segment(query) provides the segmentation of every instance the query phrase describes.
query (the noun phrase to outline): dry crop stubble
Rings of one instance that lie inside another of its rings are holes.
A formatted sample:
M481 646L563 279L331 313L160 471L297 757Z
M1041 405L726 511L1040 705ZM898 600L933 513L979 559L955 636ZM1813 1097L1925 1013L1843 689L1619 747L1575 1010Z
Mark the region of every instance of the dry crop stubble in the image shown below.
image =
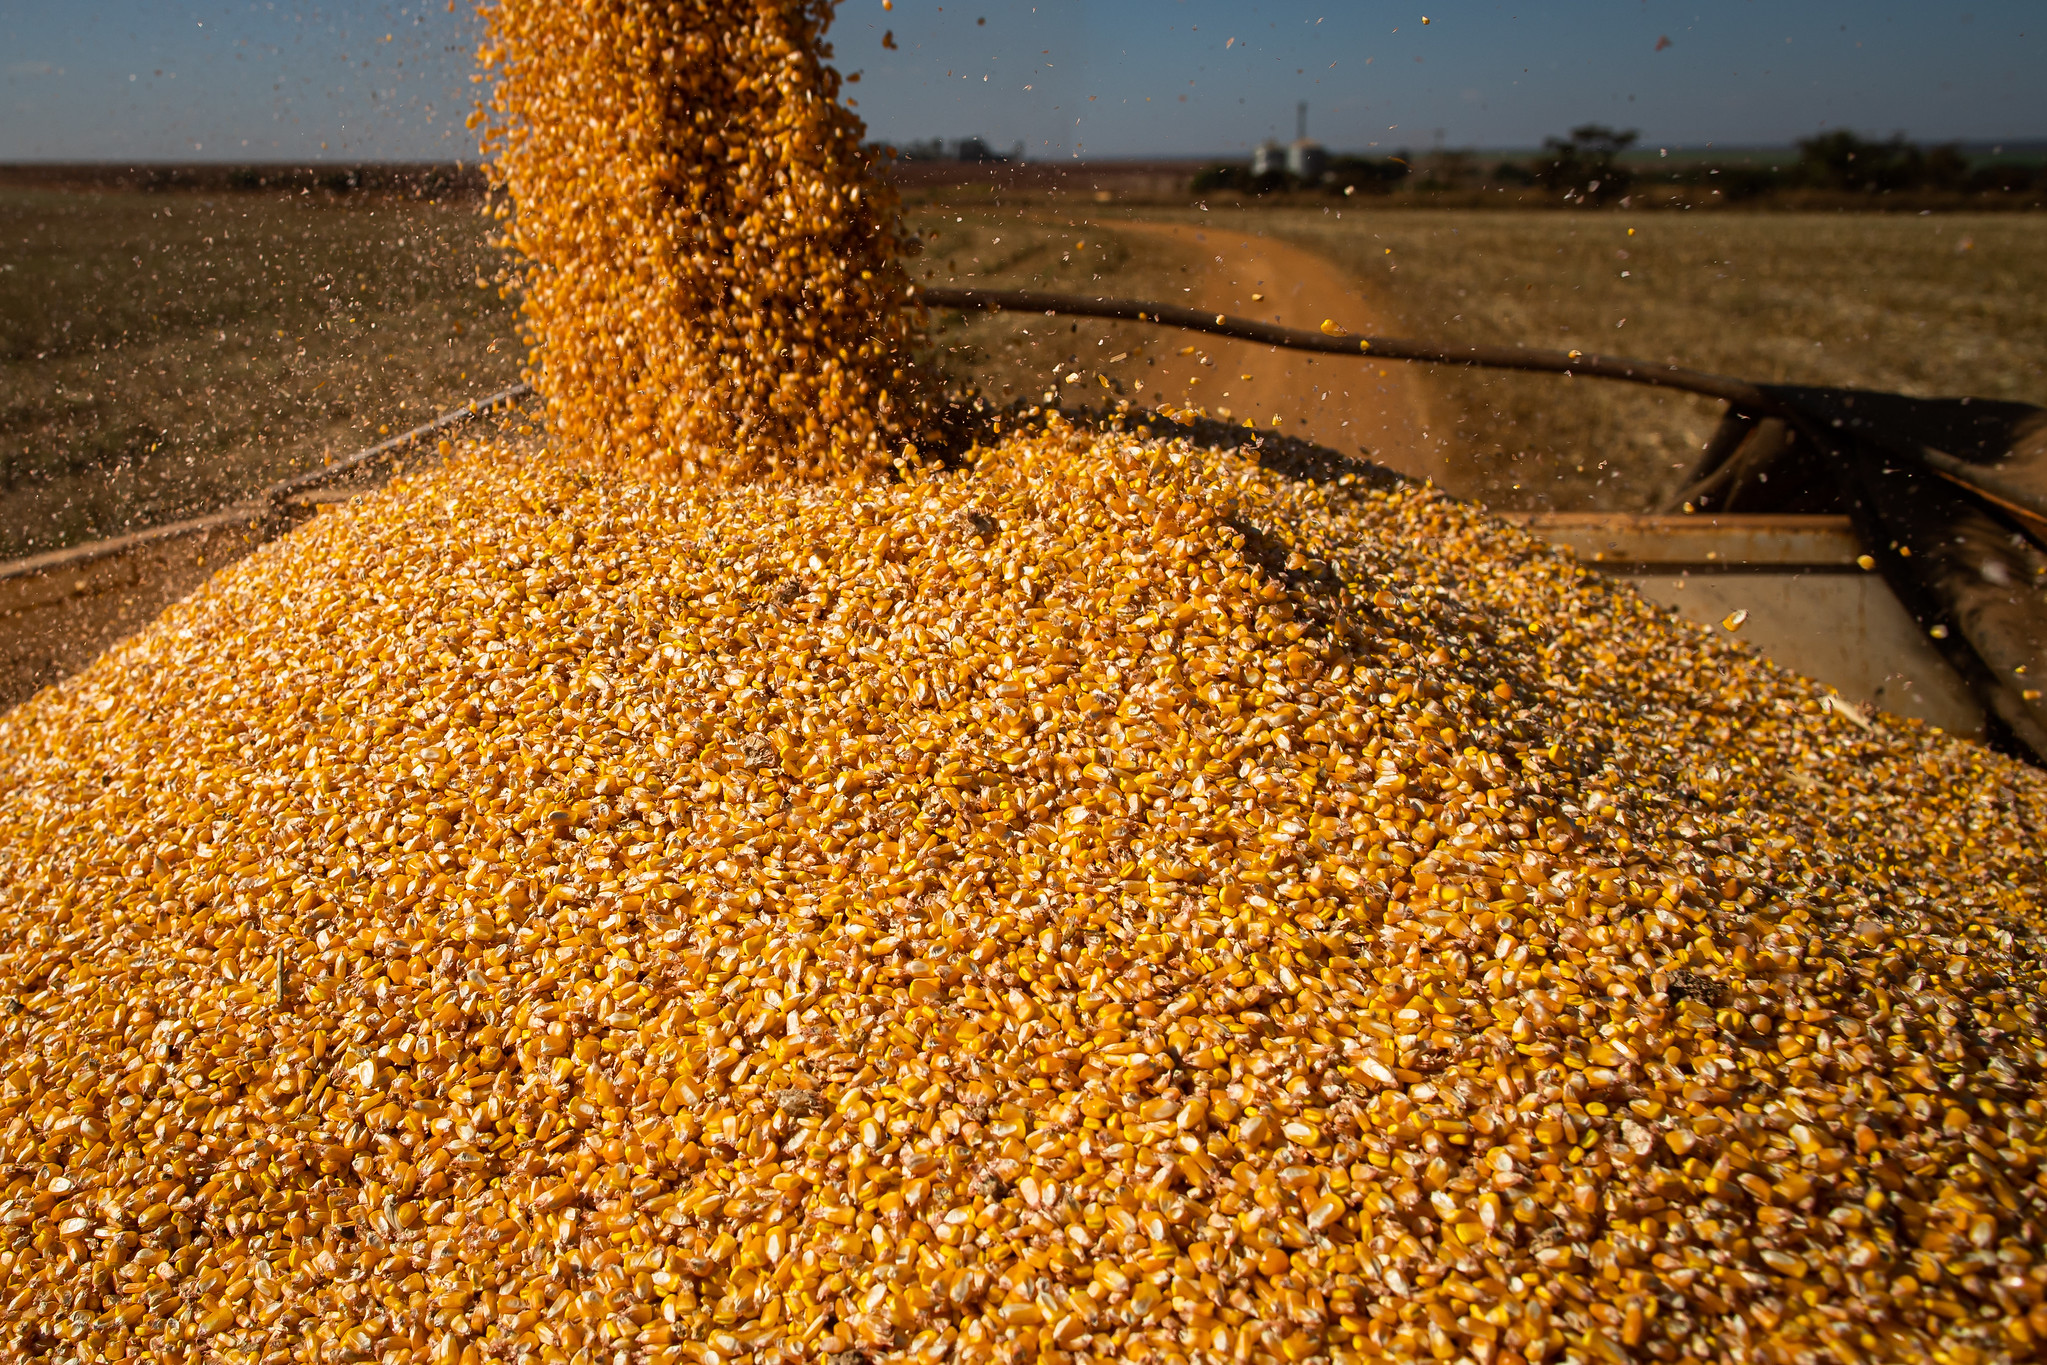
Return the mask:
M1922 396L1970 396L2040 402L2047 391L2047 324L2033 303L2047 282L2047 238L2027 215L1976 214L1389 211L1354 208L1336 216L1277 209L1251 220L1346 267L1396 315L1407 333L1455 342L1531 344L1637 356L1765 382L1855 386ZM1444 407L1457 413L1462 470L1448 479L1451 490L1501 508L1657 511L1681 488L1720 412L1715 402L1614 384L1440 369L1430 379Z
M1186 271L1111 228L1029 210L993 211L977 207L956 212L924 205L907 216L923 252L911 267L918 284L1009 289L1026 288L1146 297L1174 295ZM1091 319L939 311L932 314L925 338L932 364L954 393L972 393L999 406L1039 401L1047 390L1063 392L1068 402L1104 401L1103 388L1143 406L1157 397L1157 386L1143 383L1166 341L1157 328ZM1064 387L1070 373L1088 376L1078 392Z
M473 202L423 203L396 196L300 197L249 189L218 194L0 189L0 235L10 242L9 270L0 272L0 557L10 559L219 510L268 483L376 442L381 427L400 431L455 405L516 383L520 363L513 309L483 278L499 269Z

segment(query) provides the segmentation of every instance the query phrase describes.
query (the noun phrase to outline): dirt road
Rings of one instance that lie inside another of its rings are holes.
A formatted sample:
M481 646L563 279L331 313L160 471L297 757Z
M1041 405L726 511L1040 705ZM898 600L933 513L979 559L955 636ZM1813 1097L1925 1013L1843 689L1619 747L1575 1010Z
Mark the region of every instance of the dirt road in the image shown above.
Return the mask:
M1449 423L1436 421L1421 378L1410 366L1316 355L1182 333L1177 344L1158 347L1159 364L1145 374L1147 404L1169 401L1198 405L1214 415L1280 430L1347 453L1362 450L1372 459L1406 473L1440 479L1448 453ZM1136 222L1116 224L1118 233L1155 242L1159 251L1190 267L1179 297L1167 301L1313 330L1327 318L1357 334L1390 332L1356 285L1330 263L1306 251L1263 236L1174 225Z

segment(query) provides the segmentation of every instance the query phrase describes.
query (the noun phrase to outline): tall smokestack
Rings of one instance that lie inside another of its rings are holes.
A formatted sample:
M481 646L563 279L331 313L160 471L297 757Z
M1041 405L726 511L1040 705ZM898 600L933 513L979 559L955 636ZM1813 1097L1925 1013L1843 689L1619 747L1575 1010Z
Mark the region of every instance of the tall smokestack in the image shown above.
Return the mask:
M1297 140L1307 140L1307 123L1308 105L1307 101L1300 101L1297 107Z

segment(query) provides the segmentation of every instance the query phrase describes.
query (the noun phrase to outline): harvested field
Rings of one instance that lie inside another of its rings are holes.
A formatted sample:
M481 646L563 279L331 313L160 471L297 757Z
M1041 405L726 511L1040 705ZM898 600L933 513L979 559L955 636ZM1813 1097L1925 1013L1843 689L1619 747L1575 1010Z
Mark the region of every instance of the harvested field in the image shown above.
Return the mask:
M434 413L515 382L522 357L513 337L511 304L476 281L500 268L473 200L439 206L402 199L288 197L255 191L216 194L0 189L0 238L8 245L0 282L0 560L215 511L278 478L373 443L381 426L401 431Z
M18 555L213 509L274 477L371 441L377 432L517 378L514 307L473 280L497 264L473 207L103 192L5 191L6 234L27 244L0 280L8 336L0 555ZM1346 275L1372 317L1403 334L1606 347L1756 378L1873 385L1914 393L2041 399L2047 343L2025 306L2047 276L2047 246L2025 215L1919 217L1429 212L1328 215L1281 210L1196 216L1149 210L1131 222L1171 222L1293 242ZM1401 460L1379 440L1359 443L1391 462L1503 507L1634 510L1659 505L1716 416L1713 405L1606 385L1413 371L1425 412L1455 419L1456 468ZM910 229L934 240L912 270L917 279L1181 298L1199 264L1109 217L922 205L908 215ZM1042 393L1062 361L1108 376L1114 392L1142 405L1166 392L1148 370L1189 343L1144 327L1058 322L1063 338L1026 321L943 322L935 358L954 383L976 383L997 401ZM1202 301L1233 305L1224 274ZM1640 245L1614 245L1636 223Z
M2047 317L2034 303L2047 289L2047 233L2033 215L1730 214L1377 213L1248 215L1263 230L1323 255L1348 271L1408 335L1587 349L1675 363L1758 381L1866 387L1909 394L2047 401ZM1718 416L1718 404L1614 384L1565 382L1550 377L1435 371L1428 380L1438 406L1455 415L1459 456L1445 486L1500 508L1657 511L1676 490Z
M939 240L919 269L935 282L1117 294L1257 313L1235 279L1265 241L1299 247L1345 278L1341 301L1369 324L1399 335L1606 350L1771 382L1856 385L1929 396L1962 395L2039 401L2047 391L2047 331L2028 304L2047 283L2047 240L2026 215L1890 216L1373 211L1368 209L1191 213L1152 209L1049 222L1026 211L914 214L913 223ZM1678 487L1721 409L1710 401L1604 383L1407 367L1404 390L1377 400L1434 433L1424 447L1409 438L1362 442L1375 457L1503 509L1654 510ZM1163 392L1151 368L1192 339L1132 325L1057 322L1071 337L1056 347L1038 322L973 318L941 361L1000 397L1046 388L1055 361L1106 371L1116 392L1142 404ZM1235 365L1208 375L1210 392L1164 391L1175 400L1241 408L1221 393ZM1159 228L1203 233L1226 250L1176 251L1157 240ZM1315 438L1352 452L1347 432L1316 429ZM1101 354L1127 356L1117 367L1087 363ZM1095 244L1083 259L1070 248L1079 239Z
M1109 396L1138 408L1200 408L1227 422L1244 423L1359 455L1418 477L1442 476L1450 446L1414 367L1360 364L1136 324L1023 316L1009 318L955 314L940 318L937 358L946 374L996 400L1092 405ZM1251 231L1127 220L1063 240L1045 241L1046 225L977 220L969 227L956 215L927 224L934 259L917 272L927 282L996 289L1026 287L1174 301L1311 330L1335 314L1355 331L1376 330L1382 323L1345 276L1319 257Z

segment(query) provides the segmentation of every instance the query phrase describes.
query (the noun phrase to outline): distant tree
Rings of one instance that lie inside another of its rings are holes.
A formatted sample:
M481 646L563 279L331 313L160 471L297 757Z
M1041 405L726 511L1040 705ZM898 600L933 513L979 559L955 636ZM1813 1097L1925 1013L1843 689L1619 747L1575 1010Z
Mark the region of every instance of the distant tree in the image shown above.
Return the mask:
M1970 172L1965 188L1972 192L1984 194L2013 194L2047 190L2047 164L2020 162L1998 162L1976 168Z
M1410 173L1410 165L1406 159L1398 157L1372 158L1344 155L1332 159L1324 182L1337 192L1354 191L1358 193L1391 193Z
M1795 174L1801 183L1814 188L1876 192L1905 188L1908 155L1912 150L1901 134L1881 142L1864 138L1848 130L1838 130L1799 141Z
M1605 202L1625 195L1632 183L1632 175L1619 164L1619 156L1639 138L1637 130L1616 130L1601 124L1585 124L1571 130L1567 138L1546 138L1534 172L1536 181L1571 198L1593 203Z
M1223 163L1206 167L1196 173L1191 182L1191 191L1196 194L1224 192L1263 194L1290 188L1290 178L1281 170L1254 176L1250 165L1243 163Z
M1837 130L1798 142L1800 156L1792 174L1799 183L1816 188L1874 193L1921 189L1964 189L1970 180L1969 161L1953 143L1926 149L1907 141L1901 133L1882 141L1864 138L1848 130Z
M1425 191L1436 191L1456 189L1480 177L1472 153L1467 150L1438 150L1427 158L1421 166L1422 178L1417 187Z
M1776 169L1752 165L1733 164L1715 168L1717 175L1713 180L1700 182L1719 190L1723 198L1729 202L1740 202L1764 198L1780 188L1782 176Z
M976 136L960 139L956 146L956 159L964 162L987 163L1008 161L1009 157L992 149L983 137Z
M1332 158L1323 174L1314 182L1305 181L1282 169L1255 175L1250 165L1240 162L1214 164L1199 170L1192 179L1190 189L1195 194L1230 192L1257 195L1316 189L1343 195L1347 190L1359 193L1389 193L1409 172L1408 164L1398 157L1368 158L1342 154Z
M1010 153L995 151L982 136L973 136L950 141L934 138L906 143L896 150L896 159L909 162L928 162L953 161L975 163L995 163L1023 159L1023 146L1020 142Z
M1970 162L1957 145L1948 142L1925 150L1922 172L1922 183L1928 188L1958 190L1967 188L1971 173Z

